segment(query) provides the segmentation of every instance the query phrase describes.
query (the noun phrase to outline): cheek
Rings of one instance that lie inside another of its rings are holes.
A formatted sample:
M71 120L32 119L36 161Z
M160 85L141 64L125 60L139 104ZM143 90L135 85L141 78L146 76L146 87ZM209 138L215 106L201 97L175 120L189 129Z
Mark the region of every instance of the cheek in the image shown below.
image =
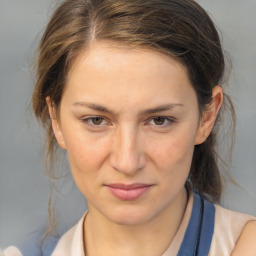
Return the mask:
M151 143L151 151L154 156L155 161L160 164L163 165L167 165L166 168L170 165L186 165L186 166L191 163L194 147L193 138L190 138L190 136L185 134L173 134L168 137L169 138L164 138L161 140L156 140L155 142Z
M107 148L106 142L103 140L94 139L83 136L81 137L77 135L76 136L72 136L72 140L66 140L69 162L73 178L78 188L82 194L86 197L90 198L91 191L94 191L95 187L100 184L102 179L100 170L106 158L107 154L106 148Z
M103 138L99 139L82 132L78 132L74 135L71 128L70 132L68 129L65 133L67 151L71 168L73 175L77 176L81 176L91 171L95 172L101 165L106 157L107 153L106 148L107 150L107 141Z
M151 150L151 154L154 154L154 163L157 168L158 172L159 184L161 184L161 190L169 196L174 196L184 185L188 177L190 170L194 147L192 140L186 136L180 136L171 136L170 139L165 138L165 140L162 140L162 144L160 141L156 142L154 148L153 146Z

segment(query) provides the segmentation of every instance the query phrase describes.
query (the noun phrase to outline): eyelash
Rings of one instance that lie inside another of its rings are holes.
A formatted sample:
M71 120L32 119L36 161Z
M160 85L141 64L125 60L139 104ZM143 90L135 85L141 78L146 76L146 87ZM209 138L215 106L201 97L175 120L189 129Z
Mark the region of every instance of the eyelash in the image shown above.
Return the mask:
M150 121L154 121L153 120L158 118L163 119L165 124L163 125L159 125L155 124L154 126L163 127L167 127L174 123L175 121L175 119L170 117L158 116L154 117L152 117Z
M152 125L161 128L165 128L171 125L176 121L175 118L171 117L159 116L154 116L156 117L151 117L149 122L153 121L154 119L161 118L159 119L164 119L164 124L160 125L154 124ZM97 125L92 123L93 119L99 118L106 122L110 123L105 117L101 116L90 116L92 117L82 118L82 122L92 127L101 127L106 125L105 123L105 125L101 123Z
M90 126L97 127L98 125L98 127L102 126L101 124L97 125L92 123L91 121L90 123L90 119L92 121L94 119L99 118L103 120L103 121L107 121L106 118L105 118L101 116L90 116L92 117L82 118L82 122Z

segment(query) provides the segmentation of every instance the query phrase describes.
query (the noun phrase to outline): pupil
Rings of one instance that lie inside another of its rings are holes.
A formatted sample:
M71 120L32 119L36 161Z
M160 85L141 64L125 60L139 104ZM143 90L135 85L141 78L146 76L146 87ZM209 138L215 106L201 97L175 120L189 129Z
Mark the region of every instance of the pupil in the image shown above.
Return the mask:
M93 123L96 125L98 125L102 123L103 119L102 117L96 117L92 119Z
M160 125L162 125L164 122L164 118L160 117L158 117L153 120L155 120L155 124Z

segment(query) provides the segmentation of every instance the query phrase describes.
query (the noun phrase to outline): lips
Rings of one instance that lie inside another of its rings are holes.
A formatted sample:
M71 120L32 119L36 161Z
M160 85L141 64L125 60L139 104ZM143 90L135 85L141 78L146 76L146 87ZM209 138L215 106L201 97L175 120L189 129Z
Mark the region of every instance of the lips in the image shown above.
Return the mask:
M119 199L127 201L131 200L135 200L137 199L147 192L152 186L152 185L140 183L128 184L121 184L117 183L119 184L110 184L105 186L110 190L110 191L113 195Z

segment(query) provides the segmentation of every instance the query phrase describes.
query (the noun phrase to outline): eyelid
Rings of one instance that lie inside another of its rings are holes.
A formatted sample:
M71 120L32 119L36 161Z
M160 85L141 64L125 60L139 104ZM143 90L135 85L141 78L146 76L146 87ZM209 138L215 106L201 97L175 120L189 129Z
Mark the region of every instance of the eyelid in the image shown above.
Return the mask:
M161 118L166 120L164 121L168 121L168 123L166 124L161 125L153 124L152 126L161 128L165 128L171 125L175 122L176 122L176 118L167 116L153 116L155 117L151 117L149 121L150 122L154 120L156 118Z
M86 116L81 118L81 121L88 126L94 128L103 128L101 127L112 125L110 121L106 117L102 116L94 115L96 116ZM176 123L176 118L168 116L152 116L154 117L150 117L146 123L147 124L151 125L157 128L165 128L171 126L175 121ZM160 118L164 119L165 122L164 123L167 121L167 123L165 124L160 125L154 124L148 124L156 118ZM107 122L107 124L102 124L102 123L98 125L92 123L89 121L93 119L94 118L102 118L103 120L103 122Z
M105 122L110 123L107 119L107 118L103 116L99 116L95 115L96 116L90 116L82 117L81 120L82 122L91 127L94 127L99 128L103 126L105 126L108 124L101 124L97 125L89 122L89 120L91 120L95 118L102 118L104 123L105 120Z

